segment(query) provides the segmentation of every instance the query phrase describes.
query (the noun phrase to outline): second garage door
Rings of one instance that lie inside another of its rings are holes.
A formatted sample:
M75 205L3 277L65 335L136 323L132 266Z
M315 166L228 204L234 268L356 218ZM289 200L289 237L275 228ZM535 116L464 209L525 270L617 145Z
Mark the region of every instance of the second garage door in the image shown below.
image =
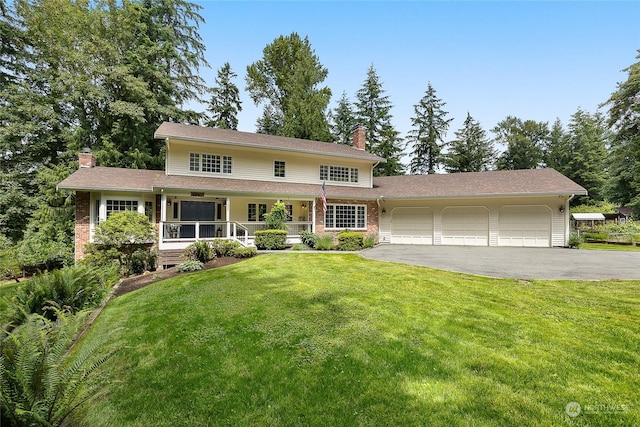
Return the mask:
M543 247L550 247L551 223L551 210L546 206L506 206L499 209L498 225L498 246Z
M489 246L489 210L483 207L448 207L442 210L442 236L441 241L443 245Z
M410 207L394 208L391 217L391 243L398 244L433 244L433 214L432 210L428 208Z

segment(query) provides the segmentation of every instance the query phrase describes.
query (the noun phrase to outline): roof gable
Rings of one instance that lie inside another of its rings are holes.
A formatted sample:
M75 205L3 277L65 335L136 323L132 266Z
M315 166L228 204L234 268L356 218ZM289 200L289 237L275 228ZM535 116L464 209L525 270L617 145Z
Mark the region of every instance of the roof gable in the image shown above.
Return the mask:
M173 139L238 146L293 152L363 160L374 162L386 162L386 159L348 145L261 134L191 125L168 122L163 122L155 132L154 139Z

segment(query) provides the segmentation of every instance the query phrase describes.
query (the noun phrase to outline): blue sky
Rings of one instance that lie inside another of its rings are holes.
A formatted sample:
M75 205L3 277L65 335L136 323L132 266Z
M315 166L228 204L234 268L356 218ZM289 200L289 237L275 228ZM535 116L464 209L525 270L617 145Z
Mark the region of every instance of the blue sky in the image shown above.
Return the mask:
M227 61L239 77L234 81L240 89L244 109L239 115L239 130L253 132L263 107L255 107L245 91L246 66L262 58L262 49L279 36L296 32L302 37L307 36L320 61L330 71L325 83L333 92L331 109L344 90L353 101L356 91L362 86L369 66L373 64L393 105L393 123L403 136L410 130L413 107L423 96L428 82L434 87L453 121L446 138L451 141L469 112L487 132L508 115L552 123L558 116L566 127L571 115L579 108L592 113L615 91L617 83L627 79L623 69L635 62L640 43L640 2L481 2L383 1L259 2L239 1L233 2L195 1L204 8L200 12L207 22L199 28L211 69L202 69L201 74L210 86L214 84L216 72Z

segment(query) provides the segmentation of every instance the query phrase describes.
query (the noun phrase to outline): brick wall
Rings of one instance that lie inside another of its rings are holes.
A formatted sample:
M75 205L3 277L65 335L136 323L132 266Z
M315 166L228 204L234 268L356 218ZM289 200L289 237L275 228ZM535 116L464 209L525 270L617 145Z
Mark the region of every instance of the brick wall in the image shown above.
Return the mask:
M338 199L327 199L327 204L362 205L367 205L367 227L366 234L378 234L379 230L378 212L379 208L376 201L364 200ZM320 199L316 204L316 233L321 234L325 232L324 222L324 215L322 209L322 203Z
M76 218L75 227L75 260L77 261L84 258L84 245L89 242L90 236L90 193L86 192L76 191L76 209L75 214Z

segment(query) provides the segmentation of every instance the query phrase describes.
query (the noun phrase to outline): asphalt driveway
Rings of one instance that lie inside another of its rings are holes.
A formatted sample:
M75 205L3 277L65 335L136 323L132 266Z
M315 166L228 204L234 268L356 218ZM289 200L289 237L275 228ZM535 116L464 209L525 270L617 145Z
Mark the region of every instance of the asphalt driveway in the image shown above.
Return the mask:
M461 272L490 277L529 279L559 279L592 280L625 279L640 280L640 252L576 250L560 248L519 248L497 247L442 246L410 245L379 245L360 253L366 258L377 260L410 264L451 271Z

